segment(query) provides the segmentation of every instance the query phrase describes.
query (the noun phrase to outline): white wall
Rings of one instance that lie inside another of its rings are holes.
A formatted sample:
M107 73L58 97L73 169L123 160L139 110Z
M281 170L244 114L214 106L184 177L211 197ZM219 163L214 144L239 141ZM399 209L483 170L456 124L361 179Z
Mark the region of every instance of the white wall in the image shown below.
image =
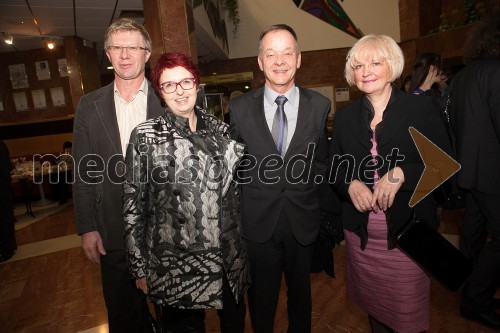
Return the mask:
M236 38L232 37L232 26L228 24L229 42L229 55L230 59L257 56L258 49L258 37L263 29L271 24L284 23L290 25L297 33L300 47L302 51L307 51L350 47L355 43L356 39L331 25L296 7L292 0L239 0L240 25ZM339 2L355 25L365 34L387 34L399 42L400 38L399 13L398 0L344 0L343 2Z

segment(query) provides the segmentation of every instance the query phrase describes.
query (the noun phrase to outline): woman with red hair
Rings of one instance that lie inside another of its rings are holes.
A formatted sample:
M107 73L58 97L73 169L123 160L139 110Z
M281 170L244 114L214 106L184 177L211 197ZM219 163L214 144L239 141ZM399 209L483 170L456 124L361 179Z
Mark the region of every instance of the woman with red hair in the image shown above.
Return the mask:
M227 125L196 105L200 76L189 56L179 53L168 53L161 56L151 74L151 81L167 107L164 115L147 121L137 126L132 133L126 157L126 180L124 186L124 216L126 248L130 270L136 281L137 287L146 293L152 302L161 306L166 314L162 320L166 331L181 332L204 332L204 308L218 308L222 332L243 332L245 323L245 307L243 296L249 284L246 250L241 234L240 218L237 210L238 194L233 178L236 167L244 152L244 146L230 139Z

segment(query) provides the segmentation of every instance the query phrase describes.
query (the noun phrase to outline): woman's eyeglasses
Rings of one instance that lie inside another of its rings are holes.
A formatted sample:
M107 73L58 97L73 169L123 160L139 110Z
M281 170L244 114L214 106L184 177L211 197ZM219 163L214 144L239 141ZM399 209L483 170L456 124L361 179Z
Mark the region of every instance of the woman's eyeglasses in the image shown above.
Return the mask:
M190 90L191 89L195 86L196 80L193 78L185 78L178 82L168 81L160 84L159 86L162 91L167 94L173 93L177 90L177 86L180 85L182 89L186 90Z

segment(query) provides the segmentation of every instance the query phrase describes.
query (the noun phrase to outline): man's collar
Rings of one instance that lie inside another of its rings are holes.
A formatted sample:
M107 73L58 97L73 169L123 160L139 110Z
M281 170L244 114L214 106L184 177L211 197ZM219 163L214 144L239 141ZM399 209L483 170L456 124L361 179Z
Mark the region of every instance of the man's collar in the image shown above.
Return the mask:
M144 77L142 82L139 88L134 94L135 96L138 92L142 92L145 95L147 96L148 90L148 84L146 78ZM113 81L113 85L115 94L117 93L120 97L121 95L116 85L116 81Z
M264 86L264 97L267 103L271 105L275 102L276 98L281 95L285 96L289 102L293 105L295 104L295 100L297 99L298 91L297 86L294 84L288 91L282 94L279 94L267 86L268 85Z

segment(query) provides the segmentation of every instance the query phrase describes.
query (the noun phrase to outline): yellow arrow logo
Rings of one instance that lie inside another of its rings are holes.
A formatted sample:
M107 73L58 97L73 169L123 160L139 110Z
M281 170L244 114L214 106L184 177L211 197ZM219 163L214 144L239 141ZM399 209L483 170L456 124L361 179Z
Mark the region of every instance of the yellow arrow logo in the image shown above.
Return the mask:
M409 127L409 131L422 159L424 163L425 167L409 203L409 207L413 207L419 202L458 171L460 170L461 165L437 146L421 133L413 127Z

